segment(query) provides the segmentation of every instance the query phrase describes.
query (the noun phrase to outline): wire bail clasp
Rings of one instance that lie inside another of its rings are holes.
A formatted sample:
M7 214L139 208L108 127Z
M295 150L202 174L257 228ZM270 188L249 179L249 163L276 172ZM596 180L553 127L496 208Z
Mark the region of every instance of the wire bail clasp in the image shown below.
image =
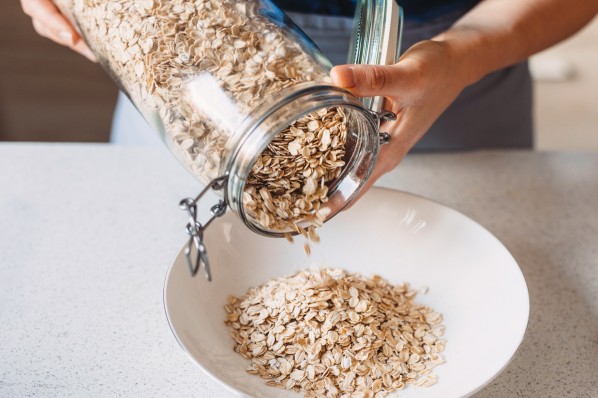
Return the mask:
M203 242L203 233L211 223L215 219L225 214L227 207L226 199L220 199L216 205L212 206L210 211L211 215L208 221L203 224L197 220L197 203L210 189L219 190L224 188L228 179L228 173L212 180L195 198L186 198L180 201L179 206L181 209L187 211L188 215L188 222L186 226L186 231L190 237L186 248L185 249L185 254L191 275L195 276L198 272L203 262L204 268L205 276L208 281L212 280L206 247ZM193 261L192 256L192 251L194 245L197 251L197 255Z
M379 144L384 145L390 142L391 137L389 133L380 131L381 123L387 121L393 121L397 119L397 115L393 112L384 110L380 111L368 110L373 115L377 122L378 127L379 139Z

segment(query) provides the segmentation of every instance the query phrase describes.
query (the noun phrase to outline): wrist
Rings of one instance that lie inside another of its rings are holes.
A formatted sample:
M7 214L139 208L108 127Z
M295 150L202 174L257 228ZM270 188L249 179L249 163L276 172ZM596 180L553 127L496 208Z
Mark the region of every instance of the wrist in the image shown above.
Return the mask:
M484 36L473 30L462 28L457 29L452 28L434 37L432 40L443 44L446 48L453 66L455 77L464 87L475 83L493 70L490 64L492 60L488 58L488 54L484 54L488 44L484 42Z

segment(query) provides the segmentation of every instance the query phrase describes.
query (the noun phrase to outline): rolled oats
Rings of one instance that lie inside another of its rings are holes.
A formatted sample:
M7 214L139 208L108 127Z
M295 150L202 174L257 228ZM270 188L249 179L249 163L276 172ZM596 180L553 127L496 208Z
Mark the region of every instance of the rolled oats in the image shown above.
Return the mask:
M392 285L378 276L367 278L338 269L323 269L317 272L302 271L290 276L271 281L250 290L241 298L230 296L225 309L227 316L225 323L230 327L235 351L251 361L246 371L266 379L268 385L303 392L307 398L326 397L383 397L410 384L420 387L428 387L438 380L430 371L444 360L441 354L444 348L442 316L427 306L415 303L416 292L406 284Z

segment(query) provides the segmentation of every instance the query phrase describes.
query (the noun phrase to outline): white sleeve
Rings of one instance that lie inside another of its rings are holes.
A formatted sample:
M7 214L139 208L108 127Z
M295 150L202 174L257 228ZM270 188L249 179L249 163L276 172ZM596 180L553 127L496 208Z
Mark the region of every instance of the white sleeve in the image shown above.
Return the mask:
M112 122L112 127L110 137L110 143L120 145L133 145L148 146L163 145L158 132L153 130L125 94L120 91Z

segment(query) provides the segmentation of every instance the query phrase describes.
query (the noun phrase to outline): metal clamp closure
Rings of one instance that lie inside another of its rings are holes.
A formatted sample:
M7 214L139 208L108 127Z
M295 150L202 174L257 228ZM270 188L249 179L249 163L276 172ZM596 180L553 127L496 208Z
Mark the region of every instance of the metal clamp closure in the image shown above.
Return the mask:
M380 131L381 123L387 121L393 121L397 119L397 115L390 111L384 111L376 112L378 111L368 110L375 118L377 122L379 137L379 144L384 145L390 142L391 138L390 133Z
M203 262L204 268L205 276L208 281L212 280L206 248L203 242L203 234L212 221L226 213L227 204L225 199L220 199L218 203L211 207L211 216L208 221L202 224L197 220L197 203L210 189L217 190L225 188L228 178L228 173L212 180L195 198L186 198L180 201L179 207L188 212L188 222L186 226L187 233L190 237L185 252L186 259L192 276L197 274ZM194 245L197 251L197 255L193 261L192 256L192 249Z

